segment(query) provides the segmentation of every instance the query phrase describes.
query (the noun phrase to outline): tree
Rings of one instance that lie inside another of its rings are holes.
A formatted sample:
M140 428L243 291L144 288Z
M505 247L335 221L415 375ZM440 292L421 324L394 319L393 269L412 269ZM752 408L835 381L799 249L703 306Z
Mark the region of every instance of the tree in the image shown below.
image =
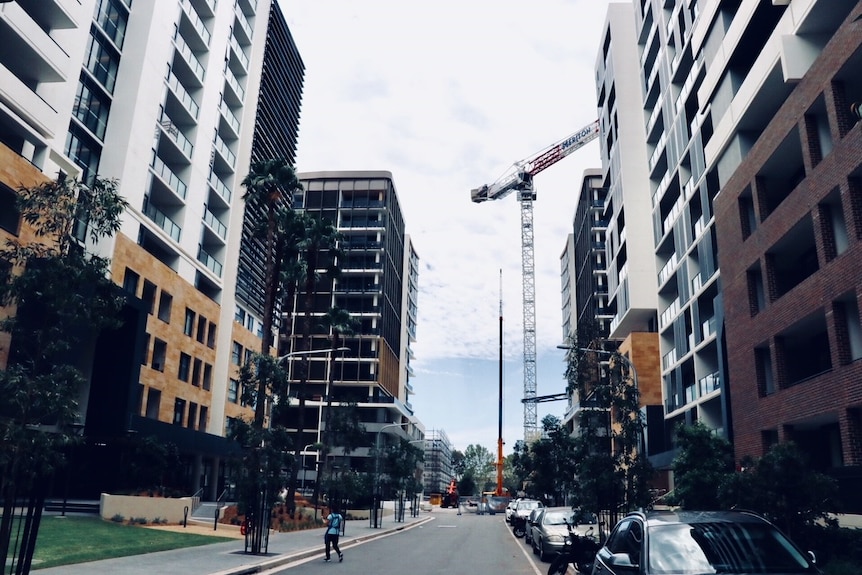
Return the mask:
M731 444L725 439L715 434L700 421L690 425L678 425L675 431L676 439L679 450L673 462L674 478L674 490L666 496L668 503L681 506L687 509L708 510L719 510L725 506L717 488L727 481L729 475L733 473L733 452Z
M817 520L827 519L829 515L840 512L837 482L832 478L812 469L806 457L793 442L784 442L775 445L760 459L747 458L741 462L741 470L726 477L719 489L725 506L731 507L735 506L756 511L769 519L793 539L799 537L805 527L813 525Z
M289 218L278 212L291 211L289 206L285 205L285 196L289 197L301 187L294 170L284 158L274 158L251 163L250 170L240 184L247 190L243 197L250 208L262 209L266 215L266 227L257 229L257 235L263 235L265 266L265 290L261 348L261 355L269 355L273 340L273 329L275 306L280 288L277 271L281 269L276 247L286 248L284 242L279 243L277 238L278 222ZM268 394L266 378L258 377L257 400L255 407L255 423L259 428L264 426Z
M469 444L464 452L464 474L470 474L476 481L482 491L486 491L490 480L494 476L495 466L495 461L490 451L485 447L473 444Z
M542 419L542 438L532 443L530 447L530 459L532 472L529 476L527 492L534 497L544 499L550 499L553 505L565 505L568 493L574 490L575 484L574 478L577 470L576 461L574 457L575 445L574 440L556 416L548 415Z
M42 490L53 471L63 464L61 448L74 440L69 424L79 421L77 398L87 386L79 350L105 329L120 326L119 314L124 297L109 279L109 260L85 251L86 242L96 243L115 234L120 228L120 217L128 205L117 192L117 182L96 177L89 186L76 179L66 178L18 189L17 208L22 219L32 230L35 239L27 244L11 237L0 250L0 304L9 314L0 321L0 331L5 332L11 341L6 369L0 373L0 396L4 397L0 409L0 500L4 503L0 524L0 558L9 556L13 507L18 498L31 497L31 513L18 536L20 566L28 573L37 534L44 494Z
M305 275L303 291L303 316L302 333L303 351L311 351L311 336L313 325L314 298L322 272L329 277L336 277L339 272L337 263L340 252L337 248L337 243L342 238L336 227L327 219L304 216L305 230L303 239L298 246L305 262ZM300 361L299 380L296 390L298 401L297 432L297 449L301 446L304 431L306 396L305 389L308 378L308 355L303 355ZM298 466L294 465L291 470L286 501L289 509L293 511L298 474Z
M352 335L357 327L359 322L352 317L348 311L337 307L332 307L322 319L322 326L330 332L331 345L329 355L329 383L327 389L325 421L324 420L323 460L325 464L327 477L331 476L331 464L328 458L329 449L334 446L335 436L331 430L332 425L333 373L335 366L335 356L340 343L345 335ZM343 434L345 454L347 449L352 450L351 443L355 439L349 434ZM364 427L356 420L354 429L364 431Z
M280 457L268 451L273 445L284 447L282 430L273 430L271 435L266 430L266 413L274 380L282 379L283 368L276 362L264 363L263 358L269 356L273 341L273 329L276 303L284 290L282 269L284 260L292 251L297 240L291 233L296 230L293 213L286 200L302 188L292 167L281 157L251 163L250 170L240 184L247 190L243 197L248 209L261 211L266 214L265 223L255 227L255 236L263 241L264 281L265 286L261 349L256 362L257 372L245 376L256 380L256 385L249 380L249 386L256 391L252 394L255 408L253 424L256 429L253 433L240 428L239 433L246 433L245 444L248 450L244 457L244 469L249 475L249 481L259 480L261 485L243 491L248 498L245 504L254 520L250 526L251 553L260 554L264 546L264 534L268 534L268 527L270 500L280 469L275 470L275 462ZM296 464L294 460L290 467L295 488ZM259 441L258 445L246 442L250 440ZM291 491L290 505L292 510L293 495ZM257 477L264 472L266 477Z

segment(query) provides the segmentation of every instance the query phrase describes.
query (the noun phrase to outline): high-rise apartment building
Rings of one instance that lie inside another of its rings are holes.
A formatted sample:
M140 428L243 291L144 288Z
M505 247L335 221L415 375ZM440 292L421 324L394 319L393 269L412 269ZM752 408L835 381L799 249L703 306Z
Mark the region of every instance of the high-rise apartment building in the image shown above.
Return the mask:
M306 405L313 415L304 415L303 444L323 443L327 409L355 409L369 436L368 445L347 453L335 446L329 446L334 466L362 472L373 470L373 448L397 437L418 443L424 436L424 427L414 415L409 401L412 392L410 363L417 319L418 257L406 229L392 174L385 171L335 171L298 173L304 190L294 196L294 208L333 224L343 237L338 245L343 255L336 261L341 273L335 279L320 273L309 310L304 293L297 293L296 312L289 317L282 354L303 350L324 350L332 348L331 331L320 320L333 308L345 309L357 323L355 333L343 335L339 344L350 349L331 358L324 354L288 360L292 381L299 381L301 364L307 362ZM311 315L311 342L301 342L306 313ZM299 419L294 412L294 426Z
M223 478L225 420L251 412L241 404L235 383L238 366L260 347L260 320L240 316L235 297L244 212L240 182L248 170L252 149L293 158L303 67L275 2L258 0L83 0L76 2L14 0L0 4L0 151L4 156L2 200L6 206L15 187L32 182L36 175L115 178L130 207L115 238L90 248L112 259L112 279L130 294L125 331L95 349L87 411L82 417L86 436L107 444L100 457L92 457L90 477L111 478L96 471L116 464L111 458L113 439L148 436L177 445L184 455L182 472L192 490L206 486L208 495L216 493ZM267 78L276 78L282 97L267 87Z
M852 258L858 203L858 146L850 103L859 99L860 83L852 72L858 62L860 5L857 0L772 2L754 0L637 0L629 4L610 4L597 72L605 167L609 165L608 235L609 281L611 292L620 294L624 283L652 286L656 293L657 323L618 296L610 338L624 338L642 328L658 332L666 453L651 459L660 466L671 464L674 426L698 421L734 442L738 456L761 455L775 442L792 438L804 447L818 468L832 470L858 465L859 420L852 383L859 332L858 258ZM637 44L636 74L626 72L626 62L611 57L632 38ZM635 26L614 26L615 14L632 9ZM637 242L650 239L652 253L634 255ZM647 261L641 280L631 281L633 265ZM643 212L651 213L650 227L635 233L633 223L644 222ZM622 90L620 83L635 76L641 85ZM622 174L620 192L614 191L614 174ZM731 276L720 278L719 257ZM647 320L627 324L626 315ZM634 178L623 177L635 165ZM652 280L646 268L655 265ZM636 94L638 102L622 100Z
M451 480L455 476L452 459L453 447L444 430L432 429L425 434L424 454L425 458L424 465L424 494L439 493L446 493Z

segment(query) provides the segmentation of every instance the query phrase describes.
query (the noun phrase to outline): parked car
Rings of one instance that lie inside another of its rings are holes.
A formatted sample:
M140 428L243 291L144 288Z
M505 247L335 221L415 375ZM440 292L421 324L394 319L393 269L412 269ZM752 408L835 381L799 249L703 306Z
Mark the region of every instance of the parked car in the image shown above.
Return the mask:
M547 508L545 507L537 507L531 511L527 519L525 527L525 543L532 545L533 538L532 533L533 527L536 525Z
M516 499L512 499L506 507L505 512L505 519L506 523L511 523L511 518L515 510L518 501L520 501L520 498Z
M534 527L532 533L532 548L534 553L539 555L541 561L548 561L555 556L563 549L565 541L569 534L568 524L574 525L572 531L580 535L592 534L597 536L597 519L595 514L576 511L569 507L548 508Z
M602 548L598 551L592 573L606 575L638 573L642 575L673 573L715 573L730 574L775 573L787 575L820 574L813 553L804 553L771 523L759 515L750 512L732 511L699 512L693 511L670 512L665 511L654 511L645 514L640 512L630 513L616 525Z
M514 534L518 537L523 537L526 532L526 522L529 515L533 509L544 507L541 501L530 499L520 499L517 503L510 519L510 524L512 525Z

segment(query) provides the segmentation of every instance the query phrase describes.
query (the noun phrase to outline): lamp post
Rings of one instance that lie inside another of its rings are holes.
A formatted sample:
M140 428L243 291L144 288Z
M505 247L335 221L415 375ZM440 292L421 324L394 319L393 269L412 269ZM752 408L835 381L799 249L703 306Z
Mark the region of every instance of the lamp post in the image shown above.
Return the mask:
M380 450L380 440L381 434L385 429L397 427L403 427L410 422L398 423L387 424L383 426L376 432L375 445L375 472L373 485L372 502L372 509L370 515L373 527L378 528L381 524L378 520L379 501L378 503L379 492L380 472L379 468Z
M301 482L301 491L303 496L305 495L304 491L305 487L306 472L305 457L305 452L312 446L316 444L312 443L305 446L302 450L302 468L303 474Z

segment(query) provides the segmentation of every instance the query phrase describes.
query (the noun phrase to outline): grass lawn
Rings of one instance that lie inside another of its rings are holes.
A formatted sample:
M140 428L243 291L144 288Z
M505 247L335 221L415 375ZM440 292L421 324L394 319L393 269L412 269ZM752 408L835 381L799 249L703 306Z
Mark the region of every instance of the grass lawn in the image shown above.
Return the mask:
M98 560L215 543L233 540L230 538L165 531L115 523L92 517L72 517L42 516L32 567L37 569Z

